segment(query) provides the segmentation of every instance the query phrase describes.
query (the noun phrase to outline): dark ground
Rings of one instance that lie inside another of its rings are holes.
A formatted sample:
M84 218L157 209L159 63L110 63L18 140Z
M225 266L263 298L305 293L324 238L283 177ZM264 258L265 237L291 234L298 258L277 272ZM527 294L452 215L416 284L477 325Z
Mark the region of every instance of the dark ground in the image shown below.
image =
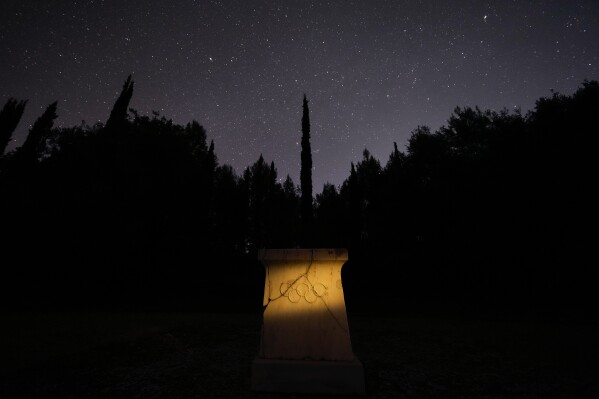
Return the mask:
M153 313L21 313L4 315L0 336L0 398L257 398L300 397L296 395L273 395L250 392L250 366L259 346L260 319L259 314ZM550 322L473 320L443 317L429 318L389 317L363 314L349 314L354 351L365 367L368 398L599 398L598 336L599 328L596 324L573 321Z

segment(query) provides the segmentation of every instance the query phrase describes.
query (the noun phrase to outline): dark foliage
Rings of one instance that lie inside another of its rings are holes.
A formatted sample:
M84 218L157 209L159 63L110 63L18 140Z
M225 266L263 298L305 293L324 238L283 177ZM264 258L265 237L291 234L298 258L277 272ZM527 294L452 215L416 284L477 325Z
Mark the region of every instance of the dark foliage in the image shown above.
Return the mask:
M304 94L303 103L302 126L301 149L301 165L300 176L301 198L301 210L302 246L309 249L313 244L313 203L312 170L312 157L310 141L310 125L308 101Z
M18 167L28 167L37 162L39 158L45 156L46 141L50 136L54 125L54 121L57 117L57 102L54 102L47 107L45 111L35 122L28 134L27 137L22 146L17 149L15 153L15 159L14 161Z
M288 177L281 185L274 163L267 163L262 156L239 177L229 165L219 165L213 140L208 144L205 128L194 121L183 127L154 112L150 117L127 111L134 86L129 76L106 124L55 129L56 102L37 120L23 146L1 158L0 193L3 262L6 266L2 290L6 307L166 307L190 308L255 302L239 300L259 295L263 282L260 267L255 260L256 250L265 247L296 247L308 243L315 247L349 247L350 261L343 271L351 302L358 306L389 297L393 306L481 310L590 309L593 295L592 217L595 205L592 139L599 125L599 83L587 81L571 96L556 93L538 101L534 110L525 114L457 107L445 126L433 133L425 126L415 128L404 153L395 145L384 166L366 150L340 187L326 184L312 203L311 165L308 106L304 97L301 188ZM2 112L2 129L9 131L26 103L10 99Z
M106 123L106 128L109 130L113 130L123 128L127 117L127 113L129 106L130 101L132 97L133 93L134 82L132 81L132 77L133 76L129 75L123 86L120 96L117 99L115 103L108 119Z
M7 146L23 114L23 113L28 100L20 101L10 98L6 103L0 112L0 157L4 155Z

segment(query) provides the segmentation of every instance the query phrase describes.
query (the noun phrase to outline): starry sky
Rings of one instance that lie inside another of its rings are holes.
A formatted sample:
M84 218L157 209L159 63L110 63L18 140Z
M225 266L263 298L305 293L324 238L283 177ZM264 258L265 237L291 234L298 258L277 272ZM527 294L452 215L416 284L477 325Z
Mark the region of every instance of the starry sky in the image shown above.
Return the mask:
M132 73L136 86L131 106L144 115L154 110L182 125L196 118L207 130L209 139L214 139L219 162L231 164L239 173L261 155L275 162L281 179L288 174L299 184L302 93L310 99L315 193L328 181L338 186L349 174L350 162L358 162L365 147L385 164L395 142L403 149L412 130L420 124L439 129L457 105L530 110L538 96L550 95L550 88L570 95L584 79L599 79L599 0L490 1L342 0L288 0L282 1L242 0L87 0L2 0L0 6L0 103L11 97L30 100L12 147L22 144L29 126L48 104L58 99L59 127L105 121L127 75Z

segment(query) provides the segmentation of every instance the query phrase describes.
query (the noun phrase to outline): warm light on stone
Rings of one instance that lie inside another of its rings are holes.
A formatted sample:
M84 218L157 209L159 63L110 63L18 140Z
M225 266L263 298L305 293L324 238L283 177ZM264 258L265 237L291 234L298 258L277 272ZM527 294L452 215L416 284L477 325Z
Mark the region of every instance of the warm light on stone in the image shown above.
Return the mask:
M343 249L267 249L260 252L260 258L266 269L262 338L259 355L253 364L252 387L256 390L283 392L364 393L363 370L352 351L341 277L342 266L347 260L347 251Z

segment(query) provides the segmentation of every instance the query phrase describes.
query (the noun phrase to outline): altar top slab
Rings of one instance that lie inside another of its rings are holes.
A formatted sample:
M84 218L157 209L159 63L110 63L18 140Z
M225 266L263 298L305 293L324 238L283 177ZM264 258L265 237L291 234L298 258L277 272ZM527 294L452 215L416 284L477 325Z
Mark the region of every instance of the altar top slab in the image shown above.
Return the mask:
M348 261L348 256L347 249L341 248L320 248L316 249L261 249L257 258L263 261L300 261L304 260L323 261Z

